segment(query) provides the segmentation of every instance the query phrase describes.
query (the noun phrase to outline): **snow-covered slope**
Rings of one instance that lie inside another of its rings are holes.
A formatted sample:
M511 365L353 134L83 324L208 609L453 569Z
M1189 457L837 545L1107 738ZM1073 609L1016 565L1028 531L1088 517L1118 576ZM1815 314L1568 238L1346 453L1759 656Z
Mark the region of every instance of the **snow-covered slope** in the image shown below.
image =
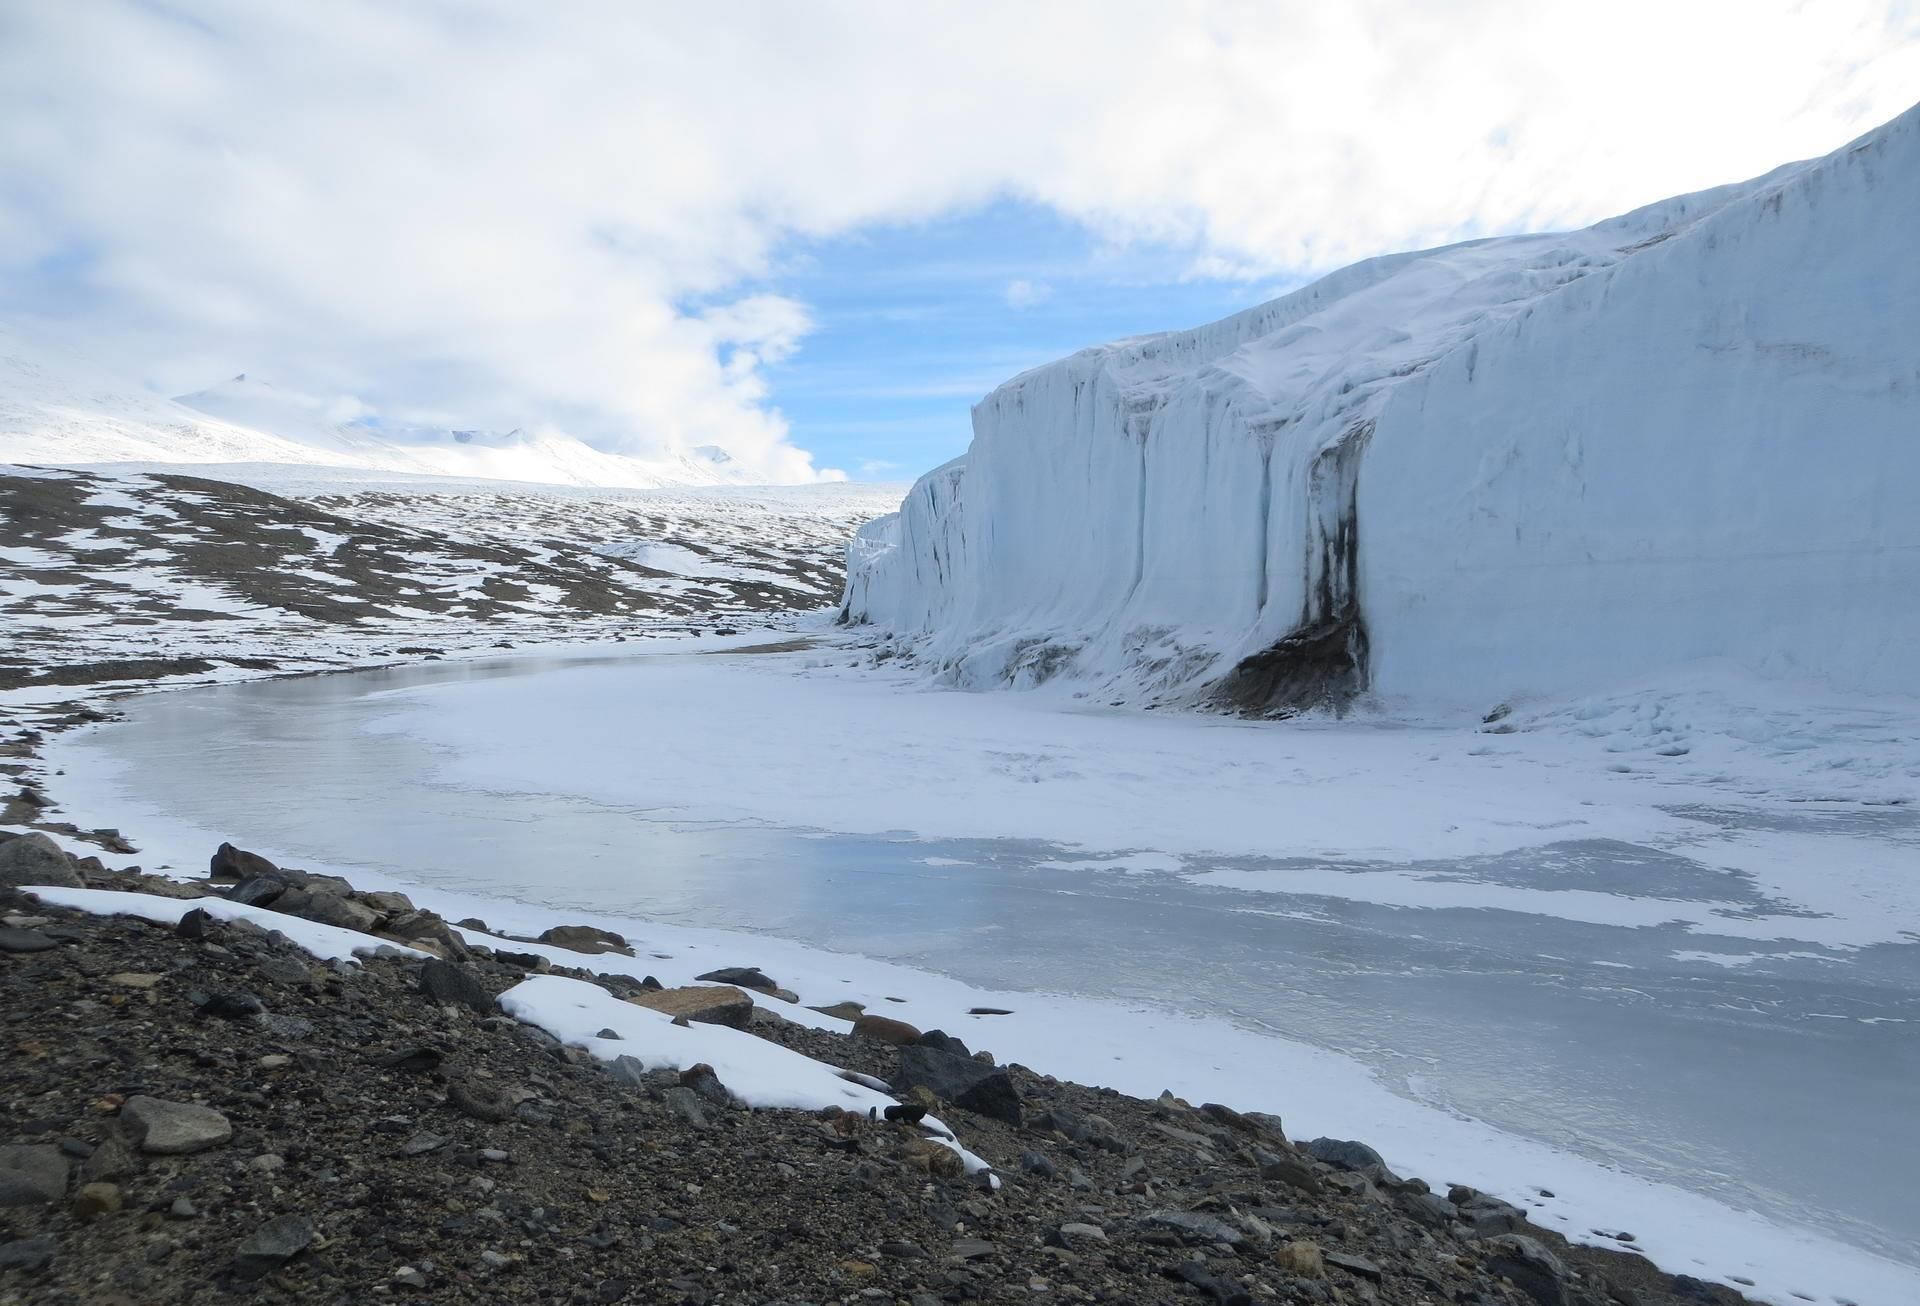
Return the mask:
M353 421L317 400L244 375L172 401L149 393L85 358L19 331L0 327L0 462L75 467L120 463L175 465L212 463L287 464L580 486L642 488L743 483L747 478L717 449L709 448L645 459L603 452L560 432L481 432L406 428L387 430Z
M1259 710L1339 700L1360 687L1430 703L1489 705L1519 694L1570 690L1711 656L1872 692L1920 684L1920 247L1920 108L1821 160L1786 166L1754 181L1669 200L1575 233L1500 238L1369 260L1211 326L1095 347L1011 380L976 406L970 452L918 482L897 514L869 524L851 545L844 617L902 631L961 684L1031 683L1064 670L1121 692L1176 698L1216 695Z

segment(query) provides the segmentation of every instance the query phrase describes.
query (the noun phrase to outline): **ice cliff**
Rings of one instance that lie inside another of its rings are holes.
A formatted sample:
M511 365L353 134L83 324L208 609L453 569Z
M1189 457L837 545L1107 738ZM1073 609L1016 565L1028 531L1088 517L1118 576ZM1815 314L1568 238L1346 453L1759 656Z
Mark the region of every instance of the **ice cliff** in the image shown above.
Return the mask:
M1497 238L1363 261L1271 302L1207 326L1094 347L1012 379L975 406L969 452L918 481L897 513L868 524L850 546L842 619L892 628L956 683L1028 685L1064 672L1119 695L1280 711L1344 701L1359 691L1426 704L1484 707L1518 695L1572 691L1703 658L1727 658L1761 674L1820 677L1843 689L1913 691L1920 682L1920 106L1830 155L1744 183L1668 200L1572 233Z

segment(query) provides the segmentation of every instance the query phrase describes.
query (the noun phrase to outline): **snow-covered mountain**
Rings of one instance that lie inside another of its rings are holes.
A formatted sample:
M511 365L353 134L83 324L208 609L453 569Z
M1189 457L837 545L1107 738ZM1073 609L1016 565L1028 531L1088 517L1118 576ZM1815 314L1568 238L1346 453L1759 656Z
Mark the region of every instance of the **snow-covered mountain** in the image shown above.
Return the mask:
M749 479L717 447L647 458L605 453L562 433L517 431L507 433L374 427L317 400L243 374L213 387L171 400L148 393L89 360L13 329L0 328L0 462L77 467L117 463L166 464L289 464L582 486L644 488L743 483Z
M1278 710L1344 699L1367 687L1387 699L1484 708L1519 695L1573 691L1700 659L1727 658L1761 674L1821 677L1844 689L1912 692L1920 676L1920 109L1831 154L1748 182L1665 201L1577 232L1492 239L1368 260L1214 325L1094 347L1011 380L976 406L969 453L919 480L898 513L867 525L850 547L844 618L898 630L958 683L1025 685L1065 672L1120 694Z

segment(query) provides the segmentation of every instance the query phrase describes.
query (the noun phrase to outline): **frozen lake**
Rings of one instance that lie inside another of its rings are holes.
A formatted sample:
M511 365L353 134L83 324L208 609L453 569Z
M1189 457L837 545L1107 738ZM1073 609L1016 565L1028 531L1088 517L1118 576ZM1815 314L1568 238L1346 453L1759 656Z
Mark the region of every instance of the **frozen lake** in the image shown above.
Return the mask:
M738 811L696 814L629 779L622 752L568 713L486 709L583 697L625 706L624 747L661 776L713 763L700 750L728 750L741 790L784 788L789 776L736 753L726 734L647 729L646 695L688 655L446 664L151 695L127 702L127 722L65 740L56 755L101 821L137 810L301 864L375 869L409 884L540 908L760 932L931 971L988 988L1153 1003L1336 1052L1364 1064L1393 1092L1573 1155L1920 1266L1920 1208L1911 1193L1920 1148L1920 950L1908 919L1878 938L1842 948L1754 925L1803 915L1817 940L1827 915L1683 853L1692 826L1702 842L1779 835L1779 849L1871 849L1885 861L1920 855L1920 818L1908 807L1832 802L1754 806L1675 786L1659 806L1660 847L1588 827L1518 847L1435 859L1302 857L1038 839L915 835L909 808L896 832L851 833ZM700 681L767 675L740 658L705 658ZM885 825L885 768L842 778L869 789ZM466 766L475 728L486 732L487 765ZM452 713L465 722L458 742L436 724ZM955 801L981 800L958 782Z

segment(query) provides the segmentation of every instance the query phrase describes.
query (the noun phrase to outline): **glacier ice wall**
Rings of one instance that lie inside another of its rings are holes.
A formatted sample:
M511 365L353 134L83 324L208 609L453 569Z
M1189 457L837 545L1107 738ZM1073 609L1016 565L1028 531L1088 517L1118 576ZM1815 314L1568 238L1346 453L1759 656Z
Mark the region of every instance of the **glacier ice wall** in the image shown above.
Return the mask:
M1337 701L1360 689L1436 703L1476 704L1612 681L1696 658L1727 657L1760 672L1822 676L1846 688L1911 690L1920 679L1920 107L1830 156L1748 182L1663 202L1575 233L1500 238L1369 260L1214 325L1095 347L1013 379L977 405L969 453L919 481L896 514L867 526L850 547L844 619L893 628L960 684L1025 684L1066 672L1128 696L1222 699L1255 711Z

